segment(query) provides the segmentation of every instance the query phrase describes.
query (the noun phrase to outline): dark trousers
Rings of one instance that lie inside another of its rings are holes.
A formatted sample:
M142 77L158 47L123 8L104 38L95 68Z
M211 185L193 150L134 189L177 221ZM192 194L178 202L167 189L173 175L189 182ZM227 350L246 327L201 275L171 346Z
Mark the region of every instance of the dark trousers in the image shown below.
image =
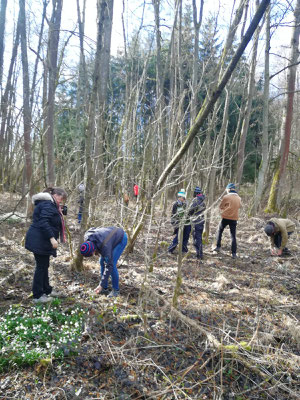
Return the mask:
M78 213L78 223L81 223L82 217L83 207L80 205Z
M203 234L204 226L204 221L203 223L197 224L194 225L193 234L193 243L196 250L197 256L198 258L198 256L202 257L203 255L202 235Z
M191 230L191 225L185 225L183 229L183 237L182 248L182 252L188 252L188 247L187 247L190 234ZM171 244L168 249L169 252L173 252L174 251L178 244L178 238L179 228L175 228L174 231L175 236Z
M274 237L274 243L277 248L280 248L281 246L282 241L282 237L281 232L279 232L275 234ZM293 232L288 232L288 236L290 236L292 233Z
M237 222L236 220L232 220L226 219L223 218L220 223L219 226L217 236L217 242L216 246L221 248L221 241L223 232L227 225L229 225L231 236L231 250L232 254L236 254L237 247L236 236L236 232Z
M43 294L47 295L51 293L52 289L52 288L49 283L49 278L48 271L49 267L50 255L42 255L36 254L34 253L35 260L36 262L36 266L33 281L32 292L33 290L33 298L37 298L36 299L40 298Z

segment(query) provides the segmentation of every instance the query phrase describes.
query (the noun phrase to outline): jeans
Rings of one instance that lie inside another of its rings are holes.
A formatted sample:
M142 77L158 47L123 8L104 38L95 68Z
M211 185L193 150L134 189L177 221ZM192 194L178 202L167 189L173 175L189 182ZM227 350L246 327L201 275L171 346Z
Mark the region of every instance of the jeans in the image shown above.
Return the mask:
M36 254L34 253L35 260L36 262L36 266L34 274L32 290L33 292L33 298L37 299L39 298L44 294L48 295L52 292L52 288L49 283L49 277L48 272L50 259L50 255L42 255Z
M113 250L113 267L111 275L112 282L112 286L114 290L119 291L119 275L117 267L117 263L127 244L127 235L125 232L122 240ZM99 260L101 268L101 278L103 275L105 267L105 263L109 260L105 260L105 258L101 256ZM104 288L102 289L106 289L108 288Z
M187 247L190 234L191 230L191 225L185 225L183 229L183 233L182 252L186 253L187 251L188 253L188 247ZM171 244L168 249L168 251L172 253L174 251L178 244L178 237L179 229L177 226L174 231L175 236Z
M227 225L229 225L231 236L231 250L232 254L236 254L237 246L236 237L236 233L237 221L235 220L225 219L223 218L220 223L219 226L217 236L217 243L216 245L218 248L221 247L221 241L223 232Z
M193 243L196 250L197 256L203 257L203 251L202 236L204 228L204 221L203 223L194 225L193 236Z

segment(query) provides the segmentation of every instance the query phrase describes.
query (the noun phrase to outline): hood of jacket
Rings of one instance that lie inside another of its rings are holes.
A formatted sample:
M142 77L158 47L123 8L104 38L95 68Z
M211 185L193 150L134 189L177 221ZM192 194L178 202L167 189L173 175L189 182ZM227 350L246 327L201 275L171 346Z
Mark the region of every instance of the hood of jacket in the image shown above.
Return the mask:
M41 193L36 194L32 196L32 203L35 204L35 202L40 201L49 201L49 200L53 202L54 204L54 200L50 193L45 192L41 192Z

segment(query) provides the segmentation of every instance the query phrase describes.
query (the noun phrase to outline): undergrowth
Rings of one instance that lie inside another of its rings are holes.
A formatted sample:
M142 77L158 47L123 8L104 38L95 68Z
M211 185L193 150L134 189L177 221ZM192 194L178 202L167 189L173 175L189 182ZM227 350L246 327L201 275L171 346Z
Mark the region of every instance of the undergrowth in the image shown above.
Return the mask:
M38 305L25 308L20 305L11 305L5 315L0 318L0 372L13 368L31 365L43 359L63 359L64 357L77 354L85 315L85 310L76 305L67 309L63 310L59 299L54 299L50 305Z

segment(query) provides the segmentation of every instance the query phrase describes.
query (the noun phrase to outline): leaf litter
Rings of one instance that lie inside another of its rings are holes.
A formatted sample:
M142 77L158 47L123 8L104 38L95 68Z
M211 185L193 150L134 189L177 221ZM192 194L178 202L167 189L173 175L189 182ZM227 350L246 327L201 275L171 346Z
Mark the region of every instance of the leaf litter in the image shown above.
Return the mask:
M52 359L48 362L21 369L11 368L0 375L0 398L7 399L162 399L295 399L300 397L299 379L300 355L299 317L300 265L297 232L288 240L293 256L278 258L270 257L262 227L266 217L247 219L242 215L237 231L238 257L235 261L230 258L230 234L225 230L221 254L214 254L211 250L212 243L204 246L204 261L198 262L190 239L190 253L183 259L182 270L183 276L177 311L171 305L177 270L177 256L166 253L165 241L171 241L171 230L166 222L159 238L161 242L154 264L154 270L146 276L145 242L150 255L156 236L155 225L149 242L146 231L139 236L134 252L123 258L119 267L121 296L113 301L93 293L99 279L98 259L88 260L87 267L83 272L70 271L68 247L62 247L57 258L51 260L50 275L51 283L66 296L62 301L65 308L76 305L89 310L82 329L79 352L62 360ZM3 250L0 256L0 307L2 316L12 304L21 304L24 309L32 307L31 288L34 265L33 257L20 245L26 229L24 223L3 221L0 225L0 243ZM72 219L69 225L73 240L77 241L78 231ZM217 227L218 217L211 221L213 236Z

